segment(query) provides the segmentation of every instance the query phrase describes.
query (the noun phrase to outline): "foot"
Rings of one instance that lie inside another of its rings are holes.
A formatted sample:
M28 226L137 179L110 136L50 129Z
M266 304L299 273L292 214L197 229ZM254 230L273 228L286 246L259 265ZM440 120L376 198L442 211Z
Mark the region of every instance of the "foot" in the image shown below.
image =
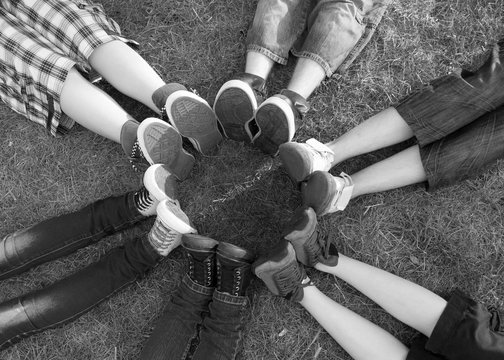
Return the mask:
M179 133L190 141L197 151L205 155L209 154L222 140L222 136L218 128L216 115L212 109L206 101L194 93L186 90L178 90L169 95L166 101L165 107L166 113L170 122Z
M279 155L282 163L290 177L295 181L298 182L302 181L315 171L327 171L331 168L334 161L334 153L329 147L312 138L303 143L291 142L284 143L279 146Z
M348 204L351 198L354 186L351 177L345 173L341 173L340 177L334 176L327 172L323 171L314 171L301 185L301 191L303 200L303 204L314 209L317 215L321 216L326 214L344 210Z
M197 231L191 223L187 215L182 211L178 202L165 199L159 203L156 210L157 212L157 218L148 236L149 242L158 253L163 256L167 256L172 250L180 245L182 234L197 233Z
M134 198L136 207L141 214L145 216L152 216L156 214L156 209L160 201L167 199L174 201L176 198L176 181L173 175L169 171L166 165L156 164L149 167L144 174L143 181L144 187L134 194Z
M185 179L189 174L194 164L195 160L193 156L185 151L182 146L182 138L176 129L164 121L154 118L148 118L139 124L137 134L138 148L140 149L142 156L146 159L149 164L165 164L168 170L180 180Z
M215 263L216 253L216 249L220 242L205 236L194 234L183 234L181 241L181 245L185 250L189 265L188 268L188 276L195 282L200 285L207 287L215 287L216 283L216 267Z
M291 141L302 115L307 111L308 107L306 100L296 93L289 90L282 90L282 92L267 99L259 106L255 114L256 123L259 130L253 140L253 144L264 152L271 155L276 155L281 144Z
M253 265L253 271L257 277L261 279L272 293L293 301L301 301L303 298L303 288L312 284L305 271L303 266L297 262L295 252L292 244L286 241L281 241L273 251L267 256L259 258Z
M318 262L329 266L336 266L338 262L338 252L332 241L318 232L317 227L317 219L315 211L311 208L307 207L302 207L296 211L288 227L287 232L284 238L293 245L298 261L307 266L314 267Z
M213 109L223 129L225 136L233 140L250 142L255 134L254 129L249 126L254 119L255 112L264 92L264 88L265 80L257 76L250 74L244 74L238 78L228 81L221 87L216 96Z
M217 248L217 256L216 260L217 272L217 291L235 296L244 296L252 278L251 265L255 258L255 254L253 252L229 243L221 242Z

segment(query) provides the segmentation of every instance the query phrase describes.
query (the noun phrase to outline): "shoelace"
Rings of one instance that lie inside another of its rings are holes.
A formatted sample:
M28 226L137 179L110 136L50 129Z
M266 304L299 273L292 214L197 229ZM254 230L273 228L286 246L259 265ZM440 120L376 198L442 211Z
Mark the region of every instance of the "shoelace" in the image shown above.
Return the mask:
M338 255L335 242L333 238L329 237L328 233L318 230L316 230L310 237L309 241L307 243L309 250L309 255L311 264L314 265L322 259L328 260L330 255ZM335 253L331 253L331 247L332 245Z

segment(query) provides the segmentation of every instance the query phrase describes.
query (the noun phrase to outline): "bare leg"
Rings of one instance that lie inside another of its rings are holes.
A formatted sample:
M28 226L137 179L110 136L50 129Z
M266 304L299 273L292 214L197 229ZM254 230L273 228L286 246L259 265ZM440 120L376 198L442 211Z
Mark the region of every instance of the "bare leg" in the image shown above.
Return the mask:
M304 295L303 299L300 303L321 325L355 360L405 360L408 353L409 349L389 333L361 316L335 302L322 293L314 286L309 286L304 289Z
M151 98L154 91L166 84L155 71L139 54L126 44L119 40L106 43L97 48L91 55L89 59L91 66L107 80L112 85L117 89L126 95L142 103L158 113L159 109L154 104Z
M74 67L70 71L65 81L61 95L61 107L64 113L81 125L94 132L120 144L120 136L122 127L127 121L132 119L130 115L124 111L120 105L107 94L87 81Z
M354 183L354 189L352 194L352 198L362 195L390 190L425 181L427 178L420 156L419 145L415 145L400 152L390 157L372 165L352 175L352 179Z
M334 160L332 166L345 160L355 156L373 151L395 144L399 143L410 138L414 135L410 127L393 107L390 107L373 116L336 139L326 144L334 153Z
M430 291L416 284L385 271L350 258L340 254L338 266L330 267L319 263L314 267L321 271L332 274L347 282L375 302L400 321L430 337L434 328L446 305L446 301Z
M299 58L288 86L287 89L295 92L307 99L325 78L325 71L320 65L311 59L303 58Z
M246 55L246 59L245 72L251 74L258 76L264 79L267 79L274 65L274 61L262 54L254 51L249 51Z

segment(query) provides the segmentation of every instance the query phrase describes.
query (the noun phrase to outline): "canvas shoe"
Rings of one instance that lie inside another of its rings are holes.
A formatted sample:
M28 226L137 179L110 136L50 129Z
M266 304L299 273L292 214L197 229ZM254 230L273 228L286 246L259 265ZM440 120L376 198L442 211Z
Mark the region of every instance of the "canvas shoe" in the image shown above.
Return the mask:
M152 216L156 214L156 209L159 202L167 198L173 201L176 199L176 186L177 186L175 178L169 171L166 165L160 164L156 164L149 167L144 174L143 179L143 188L135 193L135 203L140 213L145 216Z
M207 287L215 287L216 283L216 267L215 263L216 253L216 249L219 244L219 242L208 237L196 234L182 234L181 244L185 251L188 262L188 269L187 274L193 281L200 285Z
M219 130L217 117L212 109L206 101L191 91L185 90L177 90L170 94L166 99L165 108L169 121L173 126L183 137L187 138L198 152L207 155L221 142L222 136Z
M301 183L301 191L304 205L312 207L316 212L320 216L338 211L344 210L350 201L354 186L351 177L345 173L341 173L339 177L333 176L329 173L324 171L315 171L305 181Z
M281 144L291 141L294 135L302 116L308 109L308 102L298 94L292 91L283 89L281 93L273 96L264 101L257 109L255 115L255 119L258 129L258 134L252 139L253 144L267 154L276 155Z
M284 238L293 245L298 261L307 266L314 267L318 262L329 266L336 266L338 262L338 252L334 243L326 236L325 238L318 230L317 217L315 211L309 207L301 207L296 211L287 228Z
M215 99L213 108L226 137L236 141L243 141L250 142L256 133L255 126L253 126L255 112L259 103L264 96L265 80L258 76L246 73L236 79L231 80L224 83L218 92Z
M296 255L292 244L286 241L281 241L272 251L269 255L259 258L252 266L254 274L262 280L270 291L275 295L283 297L289 300L300 302L304 295L303 288L307 286L313 285L307 275L303 265L299 264L296 259Z
M284 167L289 175L294 181L298 182L302 181L315 171L329 171L334 160L334 152L328 147L315 139L311 138L304 143L288 142L280 145L279 150L279 156Z
M137 132L138 149L149 164L165 164L170 172L180 180L185 179L189 174L195 162L194 156L185 151L182 146L182 138L176 129L166 122L156 118L148 118L140 123Z
M174 249L179 246L181 242L182 234L197 233L197 231L191 223L188 217L181 209L178 201L173 201L170 199L165 199L160 202L156 209L157 217L151 230L148 236L148 239L150 243L161 256L166 256Z

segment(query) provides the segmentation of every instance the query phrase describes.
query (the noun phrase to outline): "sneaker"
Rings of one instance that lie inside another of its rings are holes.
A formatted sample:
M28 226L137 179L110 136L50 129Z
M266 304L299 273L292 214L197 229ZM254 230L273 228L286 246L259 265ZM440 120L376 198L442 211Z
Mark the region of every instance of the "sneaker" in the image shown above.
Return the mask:
M267 99L259 106L255 114L255 120L259 131L252 141L254 145L266 153L272 155L276 155L278 151L279 145L291 141L301 117L308 109L308 105L305 99L293 91L287 90L282 90L282 92Z
M292 244L286 241L281 241L273 251L267 256L259 258L253 265L253 271L256 276L260 278L274 295L280 296L290 300L300 302L303 298L303 288L310 285L313 285L307 275L303 266L297 262L295 252Z
M217 274L217 291L235 296L245 296L246 290L252 278L251 267L252 263L255 259L254 253L250 251L229 243L224 242L220 242L217 248L217 256L216 260Z
M338 262L338 252L333 242L319 232L317 228L317 217L315 211L309 207L301 207L295 213L288 226L287 233L284 238L293 245L298 261L307 266L314 267L318 262L329 266L336 266Z
M264 91L265 81L263 78L252 74L244 74L240 77L229 81L223 84L216 96L213 108L226 137L236 141L243 141L250 142L255 134L254 128L250 126L253 121L258 104L262 99Z
M215 287L216 281L215 273L216 269L215 261L216 255L216 249L220 242L205 236L194 234L183 234L181 241L181 245L185 250L189 265L187 275L195 282L200 285L207 287Z
M159 203L156 209L157 217L151 230L148 237L151 245L155 248L157 252L163 256L167 256L173 249L179 246L181 242L182 234L197 233L197 231L192 225L188 217L181 209L178 201L173 201L169 199L165 199Z
M351 177L345 173L341 173L340 177L334 176L327 172L323 171L315 171L305 181L301 183L301 191L304 205L311 207L316 211L317 215L321 216L326 214L344 210L350 201L354 186Z
M284 167L289 175L294 181L298 182L302 181L315 171L329 171L334 160L334 152L328 147L315 139L311 138L304 143L288 142L280 145L279 150L279 156Z
M181 180L185 179L189 174L195 162L194 156L186 152L182 146L182 138L176 129L169 124L157 118L148 118L141 122L138 128L137 133L138 148L149 164L165 164L171 173Z
M205 155L209 154L222 140L222 136L218 128L216 116L212 109L206 101L194 93L186 90L178 90L168 96L165 107L166 113L170 122L179 133L190 141L197 151Z
M149 166L144 174L143 181L143 186L139 191L134 194L135 205L140 213L145 216L152 216L156 214L156 209L160 201L168 198L173 201L176 197L176 181L165 165L159 164Z

